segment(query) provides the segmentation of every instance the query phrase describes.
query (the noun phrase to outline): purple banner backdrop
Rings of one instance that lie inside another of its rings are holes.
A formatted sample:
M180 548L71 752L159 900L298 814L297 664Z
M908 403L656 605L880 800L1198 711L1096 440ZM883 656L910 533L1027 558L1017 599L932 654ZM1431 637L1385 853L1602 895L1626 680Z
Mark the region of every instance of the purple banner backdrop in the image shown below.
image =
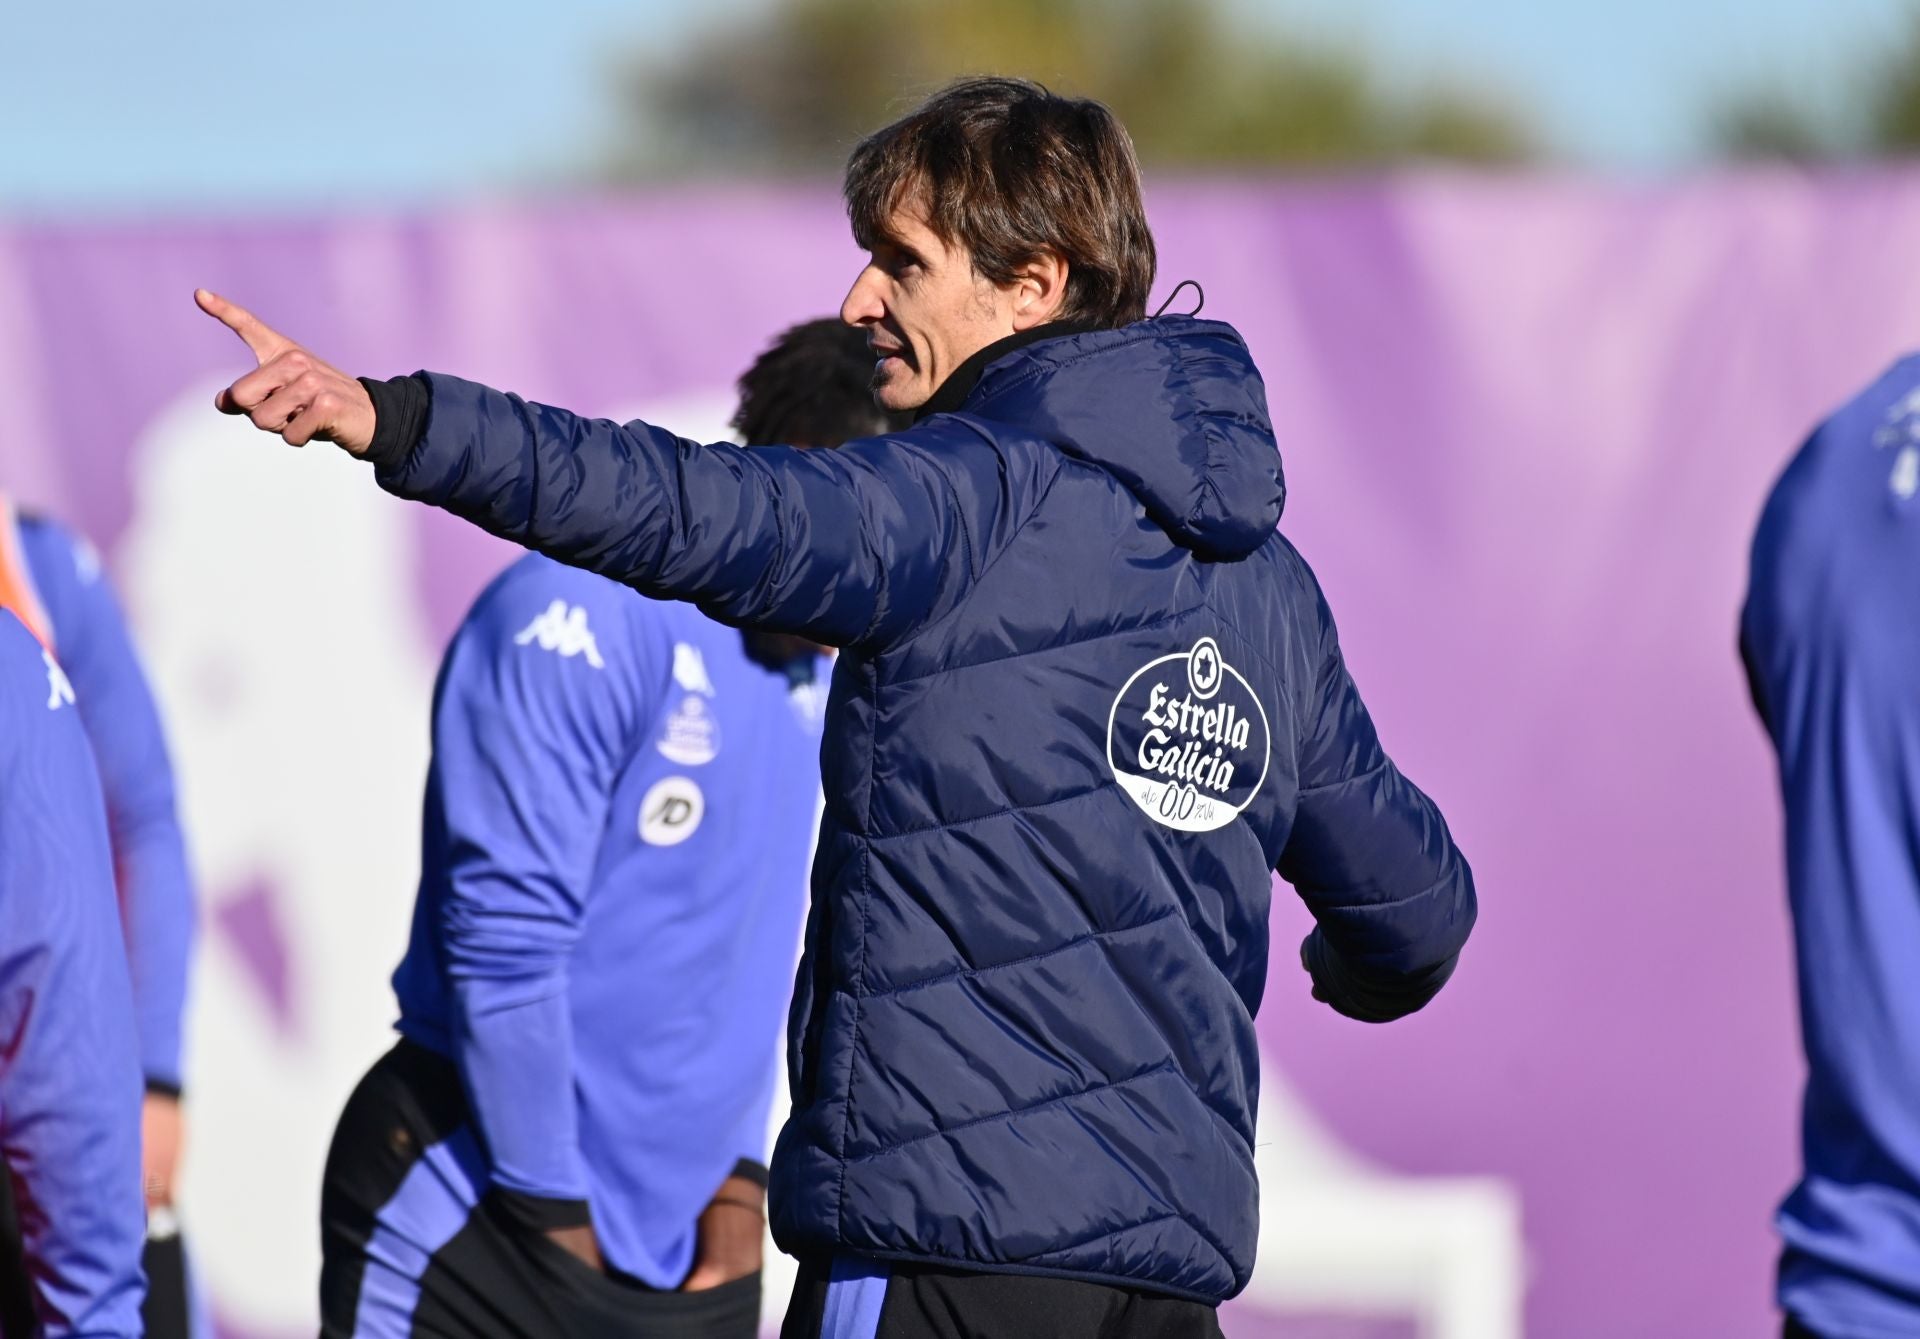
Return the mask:
M1207 313L1238 325L1262 366L1292 485L1285 526L1324 578L1356 673L1395 757L1444 804L1479 878L1484 918L1452 987L1425 1015L1381 1030L1348 1023L1309 1003L1292 951L1306 920L1289 898L1276 902L1274 974L1260 1024L1288 1128L1274 1136L1311 1212L1262 1258L1263 1278L1342 1235L1344 1256L1314 1273L1352 1286L1259 1286L1236 1314L1240 1334L1466 1334L1439 1292L1468 1290L1493 1314L1523 1288L1526 1332L1540 1336L1760 1334L1770 1325L1771 1209L1792 1178L1798 1067L1771 761L1746 707L1732 646L1747 540L1767 485L1810 423L1920 335L1920 176L1815 177L1761 175L1642 187L1437 176L1310 186L1165 181L1152 194L1164 292L1185 277L1206 285ZM194 1027L195 1144L188 1210L219 1311L255 1333L295 1329L311 1308L311 1255L249 1244L285 1202L310 1253L311 1176L346 1087L379 1046L408 896L428 679L439 644L506 550L448 519L382 499L353 463L244 437L203 405L247 361L241 345L192 309L193 286L214 286L353 371L385 375L431 365L596 413L681 406L709 431L731 379L782 323L833 310L858 262L831 192L712 188L593 203L316 222L0 229L0 375L6 485L91 531L128 597L173 719L209 907ZM1431 1190L1468 1207L1436 1210L1427 1245L1390 1241ZM1398 1278L1368 1280L1368 1221L1409 1262ZM1485 1242L1440 1265L1449 1241Z

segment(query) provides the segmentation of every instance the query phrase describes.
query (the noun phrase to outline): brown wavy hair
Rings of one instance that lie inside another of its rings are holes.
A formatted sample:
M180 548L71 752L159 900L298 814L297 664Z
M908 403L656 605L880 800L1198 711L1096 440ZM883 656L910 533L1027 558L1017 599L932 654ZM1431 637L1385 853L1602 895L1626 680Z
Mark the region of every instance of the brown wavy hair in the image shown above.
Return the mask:
M1106 329L1142 320L1156 265L1155 245L1145 216L1138 163L1130 137L1116 116L1098 101L1060 96L1029 80L972 76L946 86L910 114L863 139L850 156L843 191L855 239L865 249L890 238L888 222L900 207L915 207L944 244L969 251L975 273L997 284L1011 283L1022 266L1051 250L1068 263L1067 291L1055 319Z

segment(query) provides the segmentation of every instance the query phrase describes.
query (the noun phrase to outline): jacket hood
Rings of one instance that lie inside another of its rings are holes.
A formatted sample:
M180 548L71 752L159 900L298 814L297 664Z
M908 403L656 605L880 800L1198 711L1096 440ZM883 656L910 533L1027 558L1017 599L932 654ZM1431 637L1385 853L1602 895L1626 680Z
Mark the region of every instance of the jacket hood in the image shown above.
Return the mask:
M1107 470L1140 500L1151 518L1182 546L1213 559L1243 558L1264 543L1278 525L1285 497L1282 467L1261 380L1242 337L1225 323L1178 316L1042 341L1011 352L989 366L958 412L1017 425L1043 437L1067 454Z

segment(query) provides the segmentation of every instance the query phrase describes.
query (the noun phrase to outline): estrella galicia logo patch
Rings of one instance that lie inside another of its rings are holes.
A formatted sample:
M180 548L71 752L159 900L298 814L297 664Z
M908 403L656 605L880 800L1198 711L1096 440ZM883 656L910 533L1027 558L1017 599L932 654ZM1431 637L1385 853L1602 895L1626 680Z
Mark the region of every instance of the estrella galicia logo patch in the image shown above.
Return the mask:
M1250 683L1223 658L1215 640L1203 636L1189 651L1159 658L1142 667L1122 686L1109 716L1107 759L1116 779L1146 815L1162 825L1182 831L1203 832L1221 828L1247 807L1265 780L1271 750L1268 718Z

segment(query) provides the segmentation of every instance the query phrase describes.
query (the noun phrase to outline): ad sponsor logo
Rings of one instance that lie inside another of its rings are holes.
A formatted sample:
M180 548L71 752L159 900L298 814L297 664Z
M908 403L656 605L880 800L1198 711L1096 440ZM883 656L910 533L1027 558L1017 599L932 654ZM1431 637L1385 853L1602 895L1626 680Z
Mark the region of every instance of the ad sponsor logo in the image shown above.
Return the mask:
M654 784L644 795L640 808L639 836L647 844L664 847L678 845L692 836L699 826L704 814L704 795L697 783L685 776L670 776Z

